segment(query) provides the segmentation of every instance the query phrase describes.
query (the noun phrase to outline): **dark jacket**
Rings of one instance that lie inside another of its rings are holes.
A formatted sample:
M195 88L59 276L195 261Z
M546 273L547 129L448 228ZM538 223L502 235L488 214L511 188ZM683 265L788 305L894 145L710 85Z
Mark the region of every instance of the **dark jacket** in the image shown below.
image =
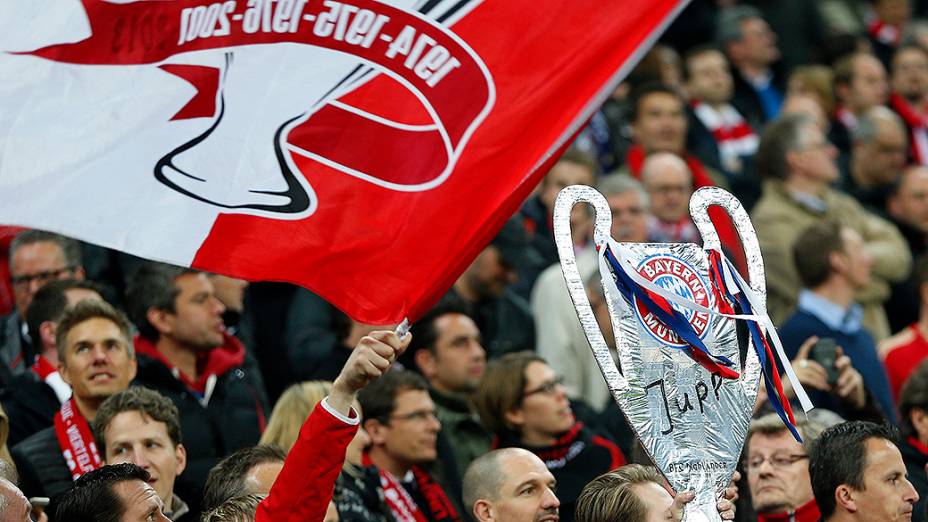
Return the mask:
M375 467L361 467L347 464L343 469L336 482L333 500L339 513L340 519L355 522L391 522L393 518L386 504L380 482L379 475Z
M27 371L13 378L10 385L6 387L0 395L0 401L4 410L11 420L8 443L11 448L28 437L44 429L52 426L54 417L59 410L61 405L53 389L39 378L33 371Z
M196 383L188 383L175 376L172 370L150 341L137 337L135 343L139 370L133 384L148 387L171 399L179 409L184 445L187 451L187 469L176 479L175 492L190 503L192 511L199 511L199 501L209 471L222 458L238 449L257 444L266 423L267 401L258 369L245 355L244 346L232 336L226 336L224 345L211 350L202 362L201 379ZM210 386L211 376L215 374L215 383ZM198 386L206 382L205 389Z
M45 497L54 498L69 490L72 486L73 482L71 473L63 456L53 427L49 427L27 438L12 448L11 453L20 477L19 487L27 498L34 497Z
M22 335L22 322L17 312L0 317L0 387L8 386L13 376L23 373L27 369L26 360L32 361L34 354L29 340Z
M778 330L787 356L792 360L797 355L799 348L805 340L814 335L820 338L832 337L850 359L854 368L862 375L867 394L873 396L881 413L891 422L896 423L895 406L885 368L879 359L873 339L865 329L861 329L852 334L834 330L812 314L803 310L797 310ZM859 417L845 405L836 395L807 388L808 394L814 405L833 411L845 418L855 419Z
M492 436L481 423L479 417L471 407L465 395L456 394L445 394L434 389L430 389L430 394L435 406L436 414L442 426L441 431L446 435L456 465L455 467L461 481L467 468L472 461L490 450L492 440Z

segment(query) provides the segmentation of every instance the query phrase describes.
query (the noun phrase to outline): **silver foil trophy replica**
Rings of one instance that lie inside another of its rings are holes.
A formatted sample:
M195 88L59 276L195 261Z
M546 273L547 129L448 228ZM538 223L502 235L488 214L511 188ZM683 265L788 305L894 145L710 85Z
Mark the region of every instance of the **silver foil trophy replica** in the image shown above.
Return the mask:
M638 436L644 448L675 491L693 490L697 497L685 507L684 521L721 521L715 503L730 482L742 450L756 398L761 367L753 346L748 347L746 361L737 379L725 378L709 371L680 349L686 342L634 299L628 299L618 291L604 252L608 247L636 272L633 276L641 283L654 285L680 297L671 305L685 316L694 332L713 353L739 363L740 357L734 319L706 312L718 309L709 274L708 249L721 249L720 241L707 213L709 205L720 205L732 218L747 254L749 282L755 297L765 302L765 280L760 248L746 211L735 197L722 189L707 186L693 193L689 209L707 250L693 244L619 244L611 238L612 213L603 195L588 186L571 186L562 190L555 201L554 228L562 269L572 300L598 364L614 398ZM576 262L570 227L571 207L582 202L591 204L596 213L594 239L600 252L600 272L615 338L619 370L594 316ZM696 303L689 310L679 304Z

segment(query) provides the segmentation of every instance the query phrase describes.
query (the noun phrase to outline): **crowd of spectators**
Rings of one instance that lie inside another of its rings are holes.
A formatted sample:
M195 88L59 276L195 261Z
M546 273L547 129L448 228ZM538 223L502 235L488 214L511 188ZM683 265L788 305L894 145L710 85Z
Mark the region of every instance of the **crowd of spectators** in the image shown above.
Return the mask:
M559 158L527 201L403 340L387 325L361 325L307 290L282 283L254 283L143 260L43 231L0 227L0 484L0 520L409 521L678 520L693 492L670 492L613 402L567 295L553 235L553 205L560 189L573 184L593 185L604 195L612 212L612 237L621 242L702 243L688 210L693 190L714 185L732 191L750 213L765 263L768 308L796 374L819 409L798 419L801 445L759 396L734 484L719 497L718 510L725 520L928 520L928 221L928 1L911 0L693 0ZM576 258L594 313L613 352L616 343L598 279L592 215L580 205L569 215ZM743 271L747 260L729 217L710 212L726 255Z

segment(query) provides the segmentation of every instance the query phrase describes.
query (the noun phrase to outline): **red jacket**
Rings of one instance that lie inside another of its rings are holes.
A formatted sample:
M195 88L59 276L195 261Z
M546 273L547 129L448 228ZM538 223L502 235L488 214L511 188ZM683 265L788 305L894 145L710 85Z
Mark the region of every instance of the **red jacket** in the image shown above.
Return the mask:
M333 496L335 482L342 468L347 448L359 427L359 419L356 414L353 418L354 424L349 424L337 417L320 402L303 425L298 439L288 455L282 469L269 494L258 507L255 522L319 522L324 519L328 505Z

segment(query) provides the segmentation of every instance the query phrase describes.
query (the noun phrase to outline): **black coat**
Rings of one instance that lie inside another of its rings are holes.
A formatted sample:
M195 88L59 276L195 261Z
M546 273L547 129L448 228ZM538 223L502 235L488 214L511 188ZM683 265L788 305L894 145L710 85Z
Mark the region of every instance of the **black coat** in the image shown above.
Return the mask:
M236 450L257 444L269 412L267 400L256 364L247 358L241 366L231 368L217 376L216 383L205 407L196 394L172 374L171 370L158 360L143 353L137 353L138 371L134 384L155 390L172 400L178 408L181 420L182 441L187 451L187 469L176 479L175 492L189 503L192 511L199 512L199 503L208 473L221 459Z
M59 410L61 406L53 389L39 378L32 370L13 377L10 385L6 387L0 395L0 400L3 408L10 420L10 428L8 442L9 446L14 446L28 437L44 429L52 426L54 417Z
M73 484L72 475L63 456L53 427L49 427L27 438L12 448L11 453L20 477L19 486L27 498L34 497L44 497L55 498L70 489Z

